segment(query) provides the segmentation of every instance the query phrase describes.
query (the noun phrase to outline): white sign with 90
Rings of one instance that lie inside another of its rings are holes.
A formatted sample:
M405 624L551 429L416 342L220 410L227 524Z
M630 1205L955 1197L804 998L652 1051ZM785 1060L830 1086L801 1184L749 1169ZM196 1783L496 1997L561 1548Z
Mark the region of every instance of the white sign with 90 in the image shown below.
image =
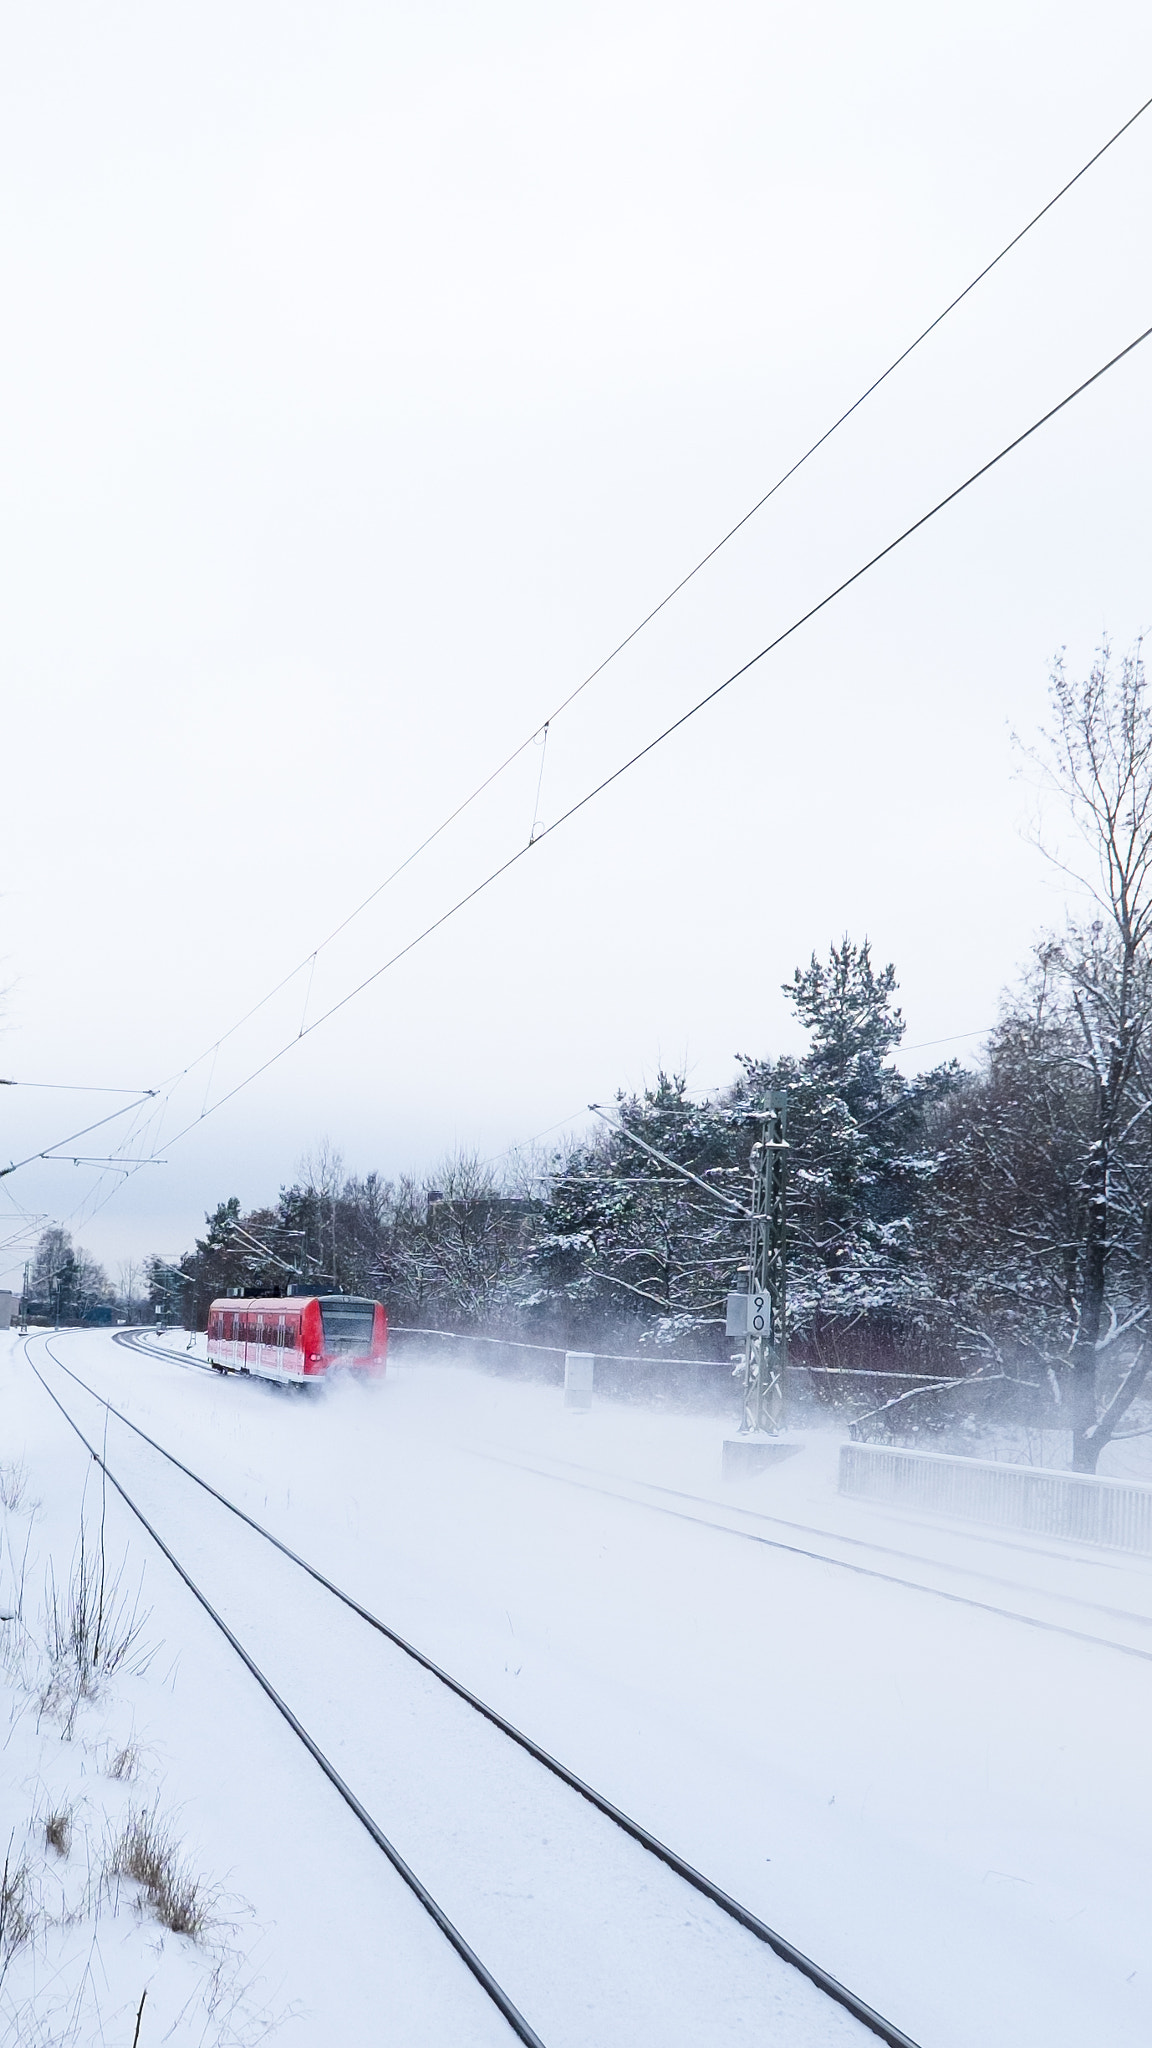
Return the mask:
M734 1293L727 1296L726 1335L732 1337L771 1337L771 1301L767 1291L754 1290L748 1293Z

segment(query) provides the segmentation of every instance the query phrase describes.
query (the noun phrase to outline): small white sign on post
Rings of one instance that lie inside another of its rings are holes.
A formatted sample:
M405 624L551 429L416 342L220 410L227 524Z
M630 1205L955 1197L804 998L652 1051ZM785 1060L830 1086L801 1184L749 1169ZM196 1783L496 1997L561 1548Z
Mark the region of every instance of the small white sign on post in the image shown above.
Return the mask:
M564 1402L566 1408L581 1410L590 1410L593 1400L594 1354L570 1351L566 1351L565 1356Z
M771 1301L766 1291L754 1290L748 1293L732 1293L728 1295L726 1307L726 1334L730 1337L771 1336Z

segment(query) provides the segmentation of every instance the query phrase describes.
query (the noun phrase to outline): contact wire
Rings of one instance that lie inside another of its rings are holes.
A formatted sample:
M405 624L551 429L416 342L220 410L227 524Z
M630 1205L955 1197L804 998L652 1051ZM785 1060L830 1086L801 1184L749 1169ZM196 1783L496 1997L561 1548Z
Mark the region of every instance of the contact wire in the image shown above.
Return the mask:
M519 864L526 855L567 824L863 578L1152 337L1151 326L1140 333L891 540L790 623L763 646L594 785L534 837L507 856L419 932L332 1004L295 1036L281 1045L222 1095L206 1114L214 1114L269 1070L306 1037L321 1028ZM168 1140L169 1148L184 1139L204 1118L193 1118Z
M311 956L306 956L220 1036L223 1043L295 978L316 952L324 950L439 837L543 734L546 745L549 726L573 703L862 406L1103 157L1152 106L1150 97L1124 122L938 314L722 536L525 738L352 910L324 938ZM180 1080L207 1056L208 1048L170 1079Z

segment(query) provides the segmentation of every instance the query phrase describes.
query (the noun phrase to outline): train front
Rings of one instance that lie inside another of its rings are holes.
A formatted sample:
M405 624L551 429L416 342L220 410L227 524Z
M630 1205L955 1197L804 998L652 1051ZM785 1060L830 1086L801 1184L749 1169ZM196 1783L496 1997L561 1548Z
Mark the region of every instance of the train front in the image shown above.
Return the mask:
M383 1375L386 1363L387 1341L387 1315L382 1303L370 1299L343 1295L314 1297L306 1303L304 1315L305 1374L322 1374L341 1368Z

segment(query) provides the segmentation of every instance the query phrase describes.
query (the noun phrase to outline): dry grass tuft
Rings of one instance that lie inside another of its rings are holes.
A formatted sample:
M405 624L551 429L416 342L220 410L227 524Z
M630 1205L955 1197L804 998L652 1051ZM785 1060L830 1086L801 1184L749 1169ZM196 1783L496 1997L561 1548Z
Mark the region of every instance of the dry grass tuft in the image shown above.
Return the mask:
M5 1507L16 1516L21 1506L28 1513L34 1513L40 1502L29 1499L29 1469L22 1458L7 1458L0 1463L0 1507Z
M17 1513L26 1500L28 1480L26 1465L21 1461L0 1462L0 1504L7 1510Z
M29 1873L23 1856L14 1869L6 1856L0 1881L0 1959L5 1963L30 1940L34 1930L34 1914Z
M46 1844L62 1857L67 1857L71 1847L73 1828L73 1816L70 1808L64 1807L49 1814L44 1825Z
M106 1774L109 1779L125 1782L134 1781L139 1774L142 1760L142 1750L136 1739L131 1739L114 1753L108 1762Z
M130 1879L141 1887L149 1910L160 1923L172 1931L195 1940L201 1939L212 1925L215 1895L207 1892L202 1881L193 1874L168 1829L155 1810L142 1809L129 1814L124 1830L113 1846L107 1866L107 1875Z
M156 1653L156 1646L146 1646L141 1639L150 1614L122 1589L122 1570L107 1573L102 1546L95 1553L88 1547L82 1522L79 1545L68 1588L61 1593L50 1564L45 1599L49 1677L40 1689L40 1710L59 1719L66 1738L71 1736L81 1702L94 1698L101 1681L120 1671L142 1675Z

